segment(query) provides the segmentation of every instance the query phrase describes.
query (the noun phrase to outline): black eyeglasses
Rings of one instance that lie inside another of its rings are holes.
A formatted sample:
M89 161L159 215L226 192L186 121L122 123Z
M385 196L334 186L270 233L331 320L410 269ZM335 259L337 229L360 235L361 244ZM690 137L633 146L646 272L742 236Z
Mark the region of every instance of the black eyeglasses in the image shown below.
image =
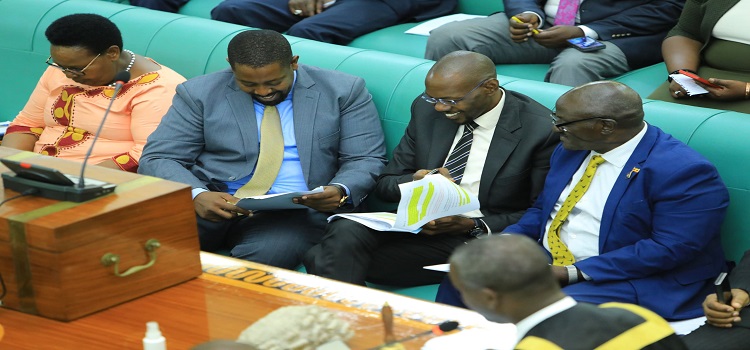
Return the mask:
M46 64L59 69L64 73L70 74L78 77L86 75L84 71L102 54L97 54L85 67L81 69L67 68L61 66L53 62L50 62L52 58L51 56L47 58Z
M481 81L472 89L466 94L462 97L457 99L451 99L435 98L428 95L424 92L421 96L422 99L429 103L433 104L440 103L444 105L453 106L457 105L458 103L466 98L473 92L481 86L488 81L494 78L488 78Z
M596 119L601 119L604 117L593 117L576 120L567 122L564 122L560 123L555 113L553 113L548 116L551 118L553 124L556 128L561 130L565 132L567 132L566 126L579 122Z

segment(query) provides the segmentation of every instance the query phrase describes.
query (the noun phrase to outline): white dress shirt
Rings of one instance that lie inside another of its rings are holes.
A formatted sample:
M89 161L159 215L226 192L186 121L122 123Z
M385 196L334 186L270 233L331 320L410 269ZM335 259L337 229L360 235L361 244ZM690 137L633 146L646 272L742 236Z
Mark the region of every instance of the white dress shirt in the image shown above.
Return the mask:
M571 297L567 296L562 299L551 304L544 308L539 310L520 321L516 323L517 335L516 345L520 342L532 328L549 318L569 309L575 306L578 303Z

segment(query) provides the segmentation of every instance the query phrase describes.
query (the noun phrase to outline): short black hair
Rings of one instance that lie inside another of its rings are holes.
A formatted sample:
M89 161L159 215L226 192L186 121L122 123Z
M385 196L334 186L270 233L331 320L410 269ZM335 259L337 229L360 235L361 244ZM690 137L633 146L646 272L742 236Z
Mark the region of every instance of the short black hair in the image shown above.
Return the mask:
M237 34L230 42L228 46L228 61L233 68L235 64L246 65L255 68L263 67L275 63L280 63L283 67L292 63L292 51L289 43L284 36L277 32L270 30L248 30Z
M121 32L113 22L102 16L95 14L72 14L60 18L51 23L45 32L45 34L50 43L55 46L74 47L82 47L94 53L103 53L113 45L117 46L121 51L123 47L123 42Z

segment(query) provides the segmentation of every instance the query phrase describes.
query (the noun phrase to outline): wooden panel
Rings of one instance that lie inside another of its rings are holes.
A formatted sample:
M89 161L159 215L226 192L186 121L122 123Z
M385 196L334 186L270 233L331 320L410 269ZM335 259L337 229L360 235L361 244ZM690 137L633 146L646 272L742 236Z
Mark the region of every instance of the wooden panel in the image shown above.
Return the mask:
M9 201L0 210L0 246L12 247L1 249L0 270L7 283L9 296L4 302L9 307L26 312L63 320L74 319L185 281L201 274L197 228L189 186L164 180L90 165L85 176L118 184L115 193L82 203L63 202L30 196ZM0 155L58 169L66 173L75 173L81 168L79 163L0 148ZM115 276L113 267L102 266L101 259L107 253L117 254L120 260L119 273L126 272L129 268L149 263L149 256L143 246L150 239L157 239L161 245L156 251L156 263L146 270L124 277ZM3 190L4 197L8 198L18 193Z
M351 349L366 349L383 344L383 328L378 309L387 301L394 309L394 333L398 339L429 330L432 324L448 320L458 320L464 328L487 323L482 316L471 311L433 303L290 271L247 262L207 253L201 253L204 273L198 278L91 315L66 323L0 308L0 322L5 329L5 338L0 341L0 349L62 349L140 349L146 321L155 321L159 323L170 350L188 349L197 344L216 339L236 339L244 329L273 310L283 306L313 304L328 308L349 323L356 335L347 343ZM434 336L425 336L402 343L406 349L417 349ZM507 333L499 333L498 337L512 337L512 325Z

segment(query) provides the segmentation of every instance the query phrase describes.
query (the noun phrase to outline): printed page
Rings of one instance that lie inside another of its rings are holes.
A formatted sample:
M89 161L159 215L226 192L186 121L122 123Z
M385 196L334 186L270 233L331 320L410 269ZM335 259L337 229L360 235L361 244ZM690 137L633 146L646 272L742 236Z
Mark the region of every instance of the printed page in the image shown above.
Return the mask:
M395 225L397 214L386 212L374 212L370 213L356 213L336 214L329 217L328 222L341 218L347 219L355 221L372 229L379 231L410 232L415 234L421 230L421 227L414 230L396 227L394 227Z
M398 208L395 226L413 230L421 227L429 221L448 216L463 214L480 208L478 198L440 174L426 175L422 180L400 184L401 198Z
M699 85L691 78L682 74L671 74L670 77L675 81L686 91L689 96L699 95L709 93L706 89Z
M308 206L293 203L291 199L305 195L323 192L323 187L321 186L309 191L290 192L286 193L262 195L244 198L239 201L236 205L247 210L271 210L294 209L304 209Z

